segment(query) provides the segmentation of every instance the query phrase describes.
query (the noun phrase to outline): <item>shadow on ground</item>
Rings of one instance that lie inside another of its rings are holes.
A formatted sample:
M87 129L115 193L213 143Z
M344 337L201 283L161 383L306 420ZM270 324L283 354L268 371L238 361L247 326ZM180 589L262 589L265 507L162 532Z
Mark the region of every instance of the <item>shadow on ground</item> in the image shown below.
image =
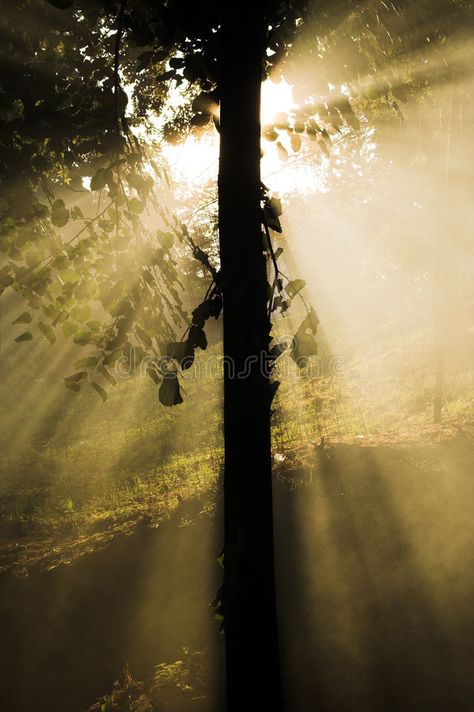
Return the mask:
M217 560L215 521L199 513L199 502L181 506L173 516L156 529L138 528L133 535L118 537L106 548L77 561L72 565L20 579L5 574L0 580L0 626L2 641L0 651L1 709L8 712L71 712L88 707L96 698L109 693L128 662L133 676L140 681L151 676L158 662L172 662L183 657L183 645L206 651L215 678L205 709L218 711L219 673L222 639L209 607L218 587L221 574ZM183 520L192 522L181 526ZM192 709L203 709L201 704Z
M299 473L301 481L290 491L288 484L275 483L277 574L283 662L288 712L474 712L474 448L466 439L461 438L433 447L383 447L338 446L316 451L314 466ZM209 697L192 708L204 712L222 712L222 639L208 609L222 574L215 562L222 538L215 519L199 514L200 503L183 504L174 516L157 529L138 528L133 535L114 539L106 548L67 566L21 580L5 574L0 580L2 709L8 712L76 712L109 692L128 661L135 679L148 679L157 663L179 660L184 645L207 651Z
M403 448L342 446L318 451L311 483L302 483L289 493L278 488L275 504L277 527L277 571L280 594L281 634L287 693L290 712L376 712L465 712L474 710L474 448L461 437L453 442L431 448L412 447Z

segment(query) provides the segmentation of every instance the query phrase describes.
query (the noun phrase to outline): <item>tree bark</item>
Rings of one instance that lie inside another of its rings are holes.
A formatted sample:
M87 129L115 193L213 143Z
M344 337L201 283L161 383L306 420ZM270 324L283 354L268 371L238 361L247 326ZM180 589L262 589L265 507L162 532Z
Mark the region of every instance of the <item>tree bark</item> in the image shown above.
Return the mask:
M219 68L221 108L220 126L219 207L220 252L224 310L224 433L225 449L224 482L225 517L224 578L224 615L228 712L249 712L266 709L278 712L282 710L274 574L270 421L271 390L269 378L262 366L262 356L267 350L270 324L267 313L267 278L261 231L260 182L260 99L263 53L263 22L258 3L243 2L238 8L234 6L222 28L222 42Z

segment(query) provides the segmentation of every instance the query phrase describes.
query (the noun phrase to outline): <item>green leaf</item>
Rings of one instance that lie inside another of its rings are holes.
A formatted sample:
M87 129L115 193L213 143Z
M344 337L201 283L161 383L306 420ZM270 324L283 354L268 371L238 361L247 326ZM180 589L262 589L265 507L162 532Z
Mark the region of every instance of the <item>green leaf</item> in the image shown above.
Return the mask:
M64 384L66 388L70 390L75 392L79 392L80 390L80 384L78 383L73 382L69 381L65 381Z
M91 357L87 357L80 359L74 363L74 367L79 369L92 367L96 365L98 361L98 358L94 356L89 356Z
M107 170L104 168L100 168L91 179L90 186L91 191L97 191L102 190L105 186L107 182Z
M76 321L81 322L86 322L90 318L91 314L91 308L87 305L78 305L71 310L71 315Z
M58 199L54 201L52 207L51 218L52 224L58 227L62 227L66 225L69 219L69 210L65 207L65 203L62 199Z
M24 312L12 322L12 324L27 323L31 323L32 319L32 316L30 312Z
M104 402L105 402L108 396L106 391L99 384L95 382L92 382L91 385L100 396Z
M263 127L262 132L262 136L268 141L272 142L277 140L279 135L272 125L267 125Z
M31 332L27 331L15 338L15 342L19 343L22 342L29 341L33 340L33 336Z
M65 378L64 379L65 382L70 382L75 383L79 382L86 381L88 377L88 375L86 371L80 371L80 372L73 374L72 375Z
M56 340L56 336L53 328L49 325L42 322L38 322L38 327L43 334L51 344L54 344Z
M164 377L159 390L159 401L165 406L170 407L179 404L183 402L180 392L180 388L177 374L173 373L169 373Z
M143 212L144 208L145 207L143 202L138 199L134 197L132 198L131 198L128 204L131 211L132 212L136 214L140 214Z
M122 354L122 349L120 348L114 350L110 353L105 356L103 360L103 364L105 365L109 365L114 363L119 359Z
M285 290L290 298L292 298L298 294L305 286L305 281L301 279L296 279L286 283Z
M165 250L169 250L173 246L174 240L174 236L172 233L159 230L157 232L157 236L161 246Z
M71 210L71 217L74 219L82 219L83 215L82 211L79 206L73 206Z
M86 345L92 342L92 335L90 332L84 331L80 331L76 332L73 339L73 342L79 345Z
M62 328L63 334L67 337L71 336L78 331L78 325L72 322L67 322L63 324Z
M87 327L93 332L99 332L102 326L100 321L96 320L91 320L87 321Z

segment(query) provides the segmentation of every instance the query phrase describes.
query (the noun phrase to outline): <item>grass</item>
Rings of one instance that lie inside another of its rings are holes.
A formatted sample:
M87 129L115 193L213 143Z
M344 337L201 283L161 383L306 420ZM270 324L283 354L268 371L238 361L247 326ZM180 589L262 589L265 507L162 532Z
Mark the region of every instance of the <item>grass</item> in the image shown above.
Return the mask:
M186 402L176 409L164 408L157 403L156 387L145 378L128 379L111 390L106 404L99 403L93 394L67 394L67 402L55 416L50 427L25 448L4 447L0 462L0 566L25 571L30 566L53 566L100 546L117 533L130 533L141 521L153 526L171 513L179 501L214 491L222 462L221 386L217 375L185 380ZM316 366L299 371L286 354L279 361L275 375L280 381L272 423L273 450L288 464L300 450L304 461L305 452L323 439L326 444L353 443L364 445L390 444L400 446L421 442L434 443L462 431L474 435L474 390L471 373L459 371L447 377L442 425L432 425L432 372L428 358L422 357L425 346L421 336L382 350L369 361L346 359L341 373L331 374L331 354L323 349ZM411 350L409 372L400 370L401 352Z

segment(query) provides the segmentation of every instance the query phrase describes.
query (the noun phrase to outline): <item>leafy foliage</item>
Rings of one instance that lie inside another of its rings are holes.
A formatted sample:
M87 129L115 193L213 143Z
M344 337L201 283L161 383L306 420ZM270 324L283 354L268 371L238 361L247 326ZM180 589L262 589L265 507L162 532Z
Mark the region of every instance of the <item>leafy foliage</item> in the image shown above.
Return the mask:
M205 323L219 316L223 304L217 263L195 241L187 229L159 203L159 191L169 183L165 169L144 143L138 141L136 130L164 108L169 85L185 87L189 102L164 124L163 134L205 130L212 120L218 128L221 5L207 2L183 8L180 2L154 3L138 0L128 4L97 0L21 0L5 9L0 20L3 43L0 107L0 182L0 293L9 288L20 295L25 306L13 323L32 325L15 338L19 342L33 339L36 329L52 344L62 337L88 349L81 379L65 381L67 387L77 391L88 382L103 399L114 378L108 368L119 361L132 371L146 360L151 379L159 385L160 401L168 406L180 402L179 370L191 367L196 348L206 349ZM382 104L400 121L404 99L424 81L413 64L410 68L403 58L410 52L419 52L420 61L435 64L433 51L461 30L472 15L472 3L442 3L427 37L407 31L407 17L432 18L427 3L420 3L416 11L402 0L390 5L352 3L342 0L337 3L266 3L263 75L294 84L295 111L277 114L261 131L283 161L304 148L305 139L317 143L322 156L329 156L336 136L356 130ZM281 201L262 187L263 248L274 274L269 289L268 312L285 312L304 287L302 280L286 278L277 267L282 248L273 249L273 233L281 233ZM185 310L176 255L186 247L211 281L203 300L189 317ZM313 353L314 324L297 333L291 352L296 358ZM147 216L152 209L160 213L163 226L156 232L147 227ZM455 56L448 73L462 72L462 58ZM448 70L437 63L436 81L444 81ZM160 363L164 356L174 364L164 376ZM30 17L27 31L21 18Z

